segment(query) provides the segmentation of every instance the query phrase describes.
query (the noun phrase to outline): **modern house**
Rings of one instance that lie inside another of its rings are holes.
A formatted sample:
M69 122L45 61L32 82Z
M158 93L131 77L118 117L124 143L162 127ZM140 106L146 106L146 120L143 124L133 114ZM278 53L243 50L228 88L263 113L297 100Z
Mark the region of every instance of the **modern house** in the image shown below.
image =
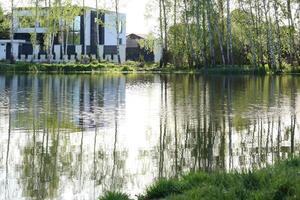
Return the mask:
M150 51L140 46L139 41L147 38L147 36L148 35L131 33L132 34L127 35L126 44L126 60L138 61L155 62L159 62L161 58L161 48L159 48L159 46L157 42L155 42L153 51Z
M97 13L96 9L92 8L85 8L85 13L75 17L69 28L68 35L68 41L61 45L60 34L58 33L54 35L52 47L52 60L59 62L63 60L80 60L83 54L95 59L97 54L101 60L118 61L117 50L119 45L119 53L121 62L125 62L126 58L126 14L118 13L119 27L116 29L116 22L117 16L115 12L101 10ZM45 50L45 45L44 41L47 30L45 23L35 23L35 21L23 20L27 18L33 18L32 8L28 8L17 8L14 13L14 28L13 55L17 60L28 61L32 61L33 55L37 55L34 61L45 61L48 57L48 56ZM0 59L9 59L10 51L11 47L10 40L0 40ZM33 33L37 33L37 43L34 49L31 41L31 37ZM63 51L66 44L67 44L67 56L63 57ZM97 28L99 31L99 45L97 49ZM27 23L23 23L23 21L27 21ZM48 8L42 8L45 10Z

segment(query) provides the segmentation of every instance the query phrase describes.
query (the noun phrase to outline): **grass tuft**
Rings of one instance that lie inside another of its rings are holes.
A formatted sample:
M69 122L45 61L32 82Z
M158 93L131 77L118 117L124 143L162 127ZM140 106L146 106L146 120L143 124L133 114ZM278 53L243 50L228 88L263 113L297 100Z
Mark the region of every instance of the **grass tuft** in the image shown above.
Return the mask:
M105 196L100 197L99 200L130 200L129 196L127 194L119 192L107 192L103 195Z

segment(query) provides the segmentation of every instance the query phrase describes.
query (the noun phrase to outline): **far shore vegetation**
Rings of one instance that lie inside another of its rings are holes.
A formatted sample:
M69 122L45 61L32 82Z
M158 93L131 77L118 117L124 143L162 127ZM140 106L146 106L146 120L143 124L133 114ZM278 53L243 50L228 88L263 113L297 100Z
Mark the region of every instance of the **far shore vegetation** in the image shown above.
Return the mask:
M157 181L147 188L144 194L138 195L138 200L200 200L198 199L209 200L219 199L228 200L236 199L253 200L258 199L271 200L294 199L300 199L300 158L294 158L279 162L272 166L268 166L262 169L242 172L201 172L191 173L180 178L162 179ZM129 200L131 199L126 193L116 192L108 192L99 198L99 200Z
M140 41L140 47L153 52L156 45L162 52L162 57L159 64L159 71L170 71L170 64L174 69L182 71L212 71L216 72L235 71L246 73L260 72L269 73L295 72L300 70L300 29L299 0L223 0L213 1L205 0L201 1L197 0L184 1L172 0L151 0L145 5L156 12L145 13L145 16L158 18L157 23L158 30L153 30L144 41ZM85 0L81 1L83 5L73 6L74 0L50 1L45 4L37 0L32 0L29 4L33 9L33 13L29 20L34 22L35 31L30 36L31 44L37 44L37 38L36 25L40 23L45 25L46 31L42 45L47 53L47 59L51 60L54 37L62 37L69 34L69 24L73 24L74 16L84 15L86 7ZM0 6L0 38L14 39L14 31L13 23L14 9L18 9L15 0L10 0L10 10L3 10ZM56 66L67 71L75 65L76 71L90 71L96 64L82 65L75 64L59 65L53 64L51 65L32 65L36 72ZM112 5L111 9L117 16L122 6L118 0L111 0ZM98 0L92 0L97 11L103 9L103 4ZM68 44L67 40L61 39L59 44L64 46L65 55ZM44 17L39 17L44 15L40 10L44 7L49 8ZM110 68L99 63L95 68ZM120 68L125 70L128 65L124 64ZM11 64L14 58L11 50ZM120 26L116 17L116 27ZM84 44L82 48L86 49L88 45ZM231 66L216 68L213 66ZM99 45L98 38L94 44ZM101 21L97 23L106 26ZM96 55L97 60L102 56ZM61 20L66 23L57 23ZM86 57L88 52L83 51ZM27 64L23 64L25 69Z
M248 65L239 66L237 65L231 66L215 65L217 66L204 67L199 69L185 66L179 67L169 64L165 67L161 67L158 63L151 63L128 61L122 64L116 64L111 62L94 60L87 64L77 63L39 63L17 62L12 64L5 62L0 62L0 72L17 73L95 73L99 72L120 73L189 73L212 74L221 74L256 75L279 74L296 74L300 73L300 67L294 67L288 66L280 71L273 72L268 66L255 67Z

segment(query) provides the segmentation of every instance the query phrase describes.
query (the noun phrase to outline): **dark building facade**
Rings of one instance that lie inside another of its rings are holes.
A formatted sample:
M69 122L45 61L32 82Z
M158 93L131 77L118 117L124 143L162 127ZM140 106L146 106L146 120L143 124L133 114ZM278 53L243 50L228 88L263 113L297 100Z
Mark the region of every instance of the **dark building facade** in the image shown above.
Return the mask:
M126 39L126 60L139 61L154 62L154 53L149 51L145 49L140 47L139 42L139 40L145 39L146 36L145 35L137 34L129 34Z

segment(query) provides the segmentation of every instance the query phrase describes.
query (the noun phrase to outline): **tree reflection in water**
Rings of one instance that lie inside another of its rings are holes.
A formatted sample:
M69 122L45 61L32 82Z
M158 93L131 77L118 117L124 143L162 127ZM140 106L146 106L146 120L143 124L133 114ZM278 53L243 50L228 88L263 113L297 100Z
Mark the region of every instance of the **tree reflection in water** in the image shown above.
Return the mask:
M179 176L190 171L239 170L263 167L276 161L299 154L299 110L300 78L295 76L268 76L264 77L244 76L159 75L142 74L138 75L0 75L0 121L1 139L0 147L1 155L0 160L1 174L0 199L21 199L22 197L30 199L70 199L79 198L94 199L106 190L121 190L134 195L140 192L156 178Z

